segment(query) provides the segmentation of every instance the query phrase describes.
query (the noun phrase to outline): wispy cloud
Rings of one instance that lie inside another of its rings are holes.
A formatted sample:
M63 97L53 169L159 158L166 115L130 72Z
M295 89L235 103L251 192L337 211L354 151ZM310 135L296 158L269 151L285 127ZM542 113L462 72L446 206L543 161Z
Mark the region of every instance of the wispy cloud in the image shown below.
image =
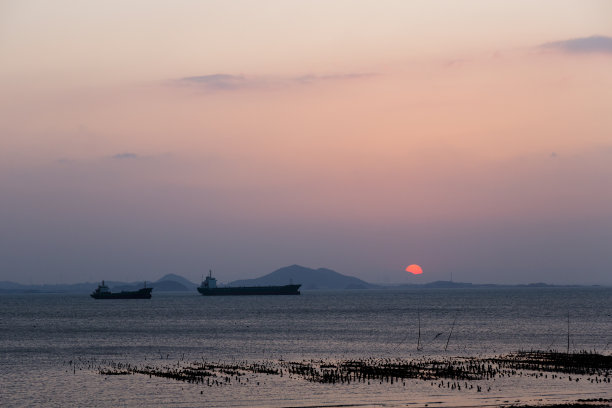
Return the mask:
M228 74L216 74L186 77L174 82L180 85L188 85L211 91L219 91L245 89L273 89L297 84L302 85L307 85L324 82L355 80L371 77L378 75L374 73L338 73L340 74L316 75L305 75L293 77L276 77L272 76L264 77L254 77L240 76Z
M579 54L592 53L608 53L612 54L612 37L600 36L591 36L589 37L577 38L565 40L545 43L540 46L542 48L551 48L560 50L569 53Z
M226 74L212 74L210 75L194 76L182 78L180 81L187 84L195 84L213 90L229 90L251 86L253 81L247 79L242 76L238 76Z

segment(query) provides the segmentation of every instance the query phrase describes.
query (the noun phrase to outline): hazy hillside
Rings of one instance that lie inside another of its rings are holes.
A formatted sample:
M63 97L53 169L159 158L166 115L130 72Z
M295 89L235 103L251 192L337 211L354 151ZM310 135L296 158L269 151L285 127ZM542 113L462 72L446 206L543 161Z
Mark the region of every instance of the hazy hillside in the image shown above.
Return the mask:
M229 283L229 286L254 286L277 285L285 285L291 283L302 284L301 289L307 290L322 289L364 289L376 287L377 286L354 277L343 275L332 270L323 268L313 269L297 265L292 265L277 270L271 273L256 279L239 280Z
M150 285L159 291L195 291L198 285L179 275L173 274L167 274Z
M97 283L88 283L62 284L40 284L42 285L34 284L30 285L14 283L15 282L2 281L4 282L0 282L0 293L20 293L31 292L54 293L84 293L93 291L97 287Z
M59 284L25 285L7 281L2 281L0 284L0 293L26 293L31 292L54 293L91 293L97 286L100 282L91 283ZM172 274L168 274L154 282L147 280L146 285L154 288L154 293L172 291L172 292L187 291L196 291L196 284L178 275ZM112 281L106 280L105 283L109 287L111 291L127 291L138 290L144 286L145 281L129 282Z

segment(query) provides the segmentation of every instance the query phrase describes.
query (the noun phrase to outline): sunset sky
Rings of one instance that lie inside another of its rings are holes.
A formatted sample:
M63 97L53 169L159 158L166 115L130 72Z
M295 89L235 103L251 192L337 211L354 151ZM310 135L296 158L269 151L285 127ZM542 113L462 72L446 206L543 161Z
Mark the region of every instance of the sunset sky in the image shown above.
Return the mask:
M612 284L612 1L262 1L56 1L0 0L0 279L26 283L67 283L85 281L155 279L172 272L197 282L211 268L221 282L256 277L290 264L328 268L375 283L420 283L449 279L479 283ZM424 274L414 276L405 270L409 264L421 264Z

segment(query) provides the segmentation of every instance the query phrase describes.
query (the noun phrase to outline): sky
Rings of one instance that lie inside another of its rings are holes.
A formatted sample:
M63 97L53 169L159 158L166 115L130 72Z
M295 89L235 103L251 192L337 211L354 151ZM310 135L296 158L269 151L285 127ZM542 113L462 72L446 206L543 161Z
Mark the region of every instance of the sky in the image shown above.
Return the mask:
M375 283L422 283L440 280L485 283L612 284L612 3L608 1L316 1L174 1L0 0L0 279L33 284L112 280L135 281L176 273L197 283L210 268L221 282L261 276L289 264L328 268ZM423 275L411 275L404 270L410 264L422 265Z

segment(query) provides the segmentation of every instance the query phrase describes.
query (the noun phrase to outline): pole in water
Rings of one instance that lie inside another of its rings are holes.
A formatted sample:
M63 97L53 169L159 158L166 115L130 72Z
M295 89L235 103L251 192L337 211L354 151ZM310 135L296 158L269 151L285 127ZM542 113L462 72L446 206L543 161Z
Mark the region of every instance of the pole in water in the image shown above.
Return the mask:
M422 349L420 343L421 334L420 325L420 312L421 311L417 310L418 320L418 333L417 350L419 351Z
M569 354L570 348L570 325L569 316L569 312L568 310L567 317L567 354Z
M447 339L446 345L444 350L447 351L447 349L450 339L451 338L455 323L456 323L456 318L455 318L452 325L449 335Z

